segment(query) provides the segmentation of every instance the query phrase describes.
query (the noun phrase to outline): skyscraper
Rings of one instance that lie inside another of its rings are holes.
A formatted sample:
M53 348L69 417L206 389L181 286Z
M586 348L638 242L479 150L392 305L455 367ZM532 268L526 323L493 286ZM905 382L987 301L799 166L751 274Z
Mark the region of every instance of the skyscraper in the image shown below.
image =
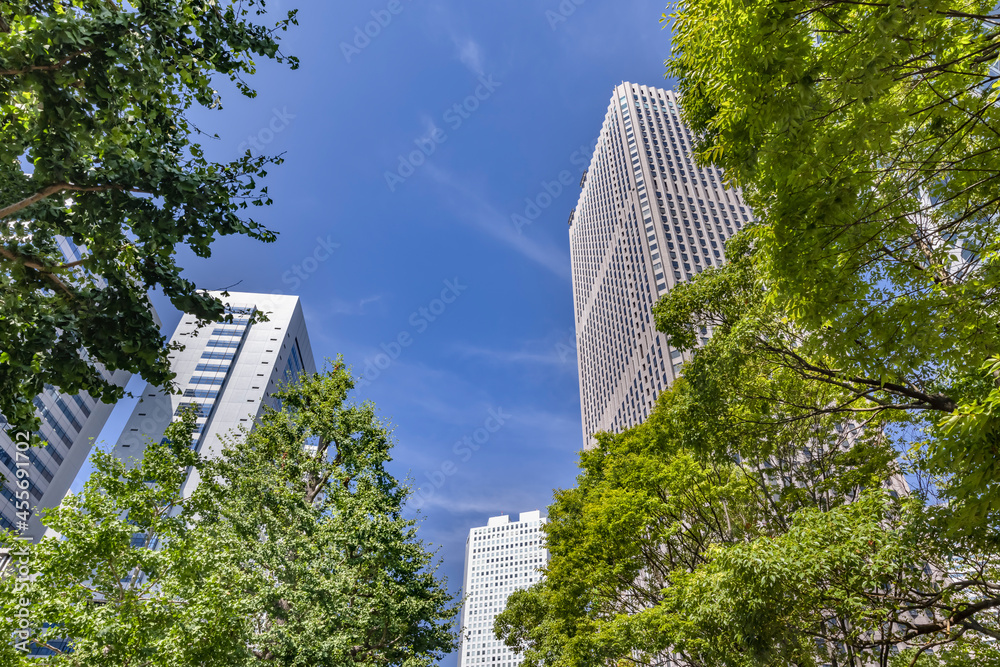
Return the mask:
M47 384L44 391L32 400L42 424L36 434L47 443L44 447L17 448L7 431L8 421L0 414L0 529L13 529L23 538L36 541L42 537L45 529L40 522L40 511L60 504L90 452L94 438L98 436L114 408L114 404L105 404L85 393L74 395L66 394ZM57 237L59 249L69 263L82 259L82 249L67 238ZM132 375L124 371L111 372L100 368L104 380L123 388ZM22 490L16 483L23 479L29 486ZM98 286L103 285L103 279L90 277ZM27 492L27 498L17 498L15 494ZM18 478L18 470L26 476Z
M168 394L148 384L114 448L114 454L122 460L140 459L148 440L159 440L172 420L184 407L194 406L198 413L194 445L205 456L218 456L223 448L222 437L241 425L250 428L265 406L280 407L272 394L281 383L290 381L303 371L316 371L299 297L231 292L228 297L214 292L225 304L232 321L208 326L199 330L193 315L184 315L170 341L183 344L184 349L171 355L172 365L181 394ZM185 494L189 493L199 481L195 472L185 485ZM263 311L268 320L252 323L253 314Z
M463 579L465 602L461 615L462 623L459 652L459 667L482 665L493 667L516 667L521 658L494 638L492 629L495 618L504 608L507 598L514 590L526 588L540 580L539 570L547 563L548 556L541 527L547 520L537 510L520 513L517 521L511 521L508 515L489 517L487 525L470 529L466 547L465 570Z
M32 447L19 451L5 429L0 431L0 467L4 477L0 495L0 529L11 529L34 542L40 539L45 530L39 520L40 510L57 506L63 499L91 450L93 439L98 436L114 407L84 394L69 395L47 385L44 392L33 400L43 424L37 433L47 444L41 448ZM33 509L29 511L17 508L16 489L17 471L20 467L27 471L27 500ZM102 371L105 379L123 388L130 377L130 373ZM0 416L0 427L7 427L7 422Z
M700 169L693 163L693 136L679 117L679 97L671 91L623 82L614 90L591 162L581 181L582 193L569 221L578 358L585 447L594 445L592 434L599 431L619 432L645 420L657 396L674 381L684 359L679 351L669 349L652 319L652 305L669 289L707 268L725 262L723 243L751 219L739 191L724 187L721 173L713 168Z

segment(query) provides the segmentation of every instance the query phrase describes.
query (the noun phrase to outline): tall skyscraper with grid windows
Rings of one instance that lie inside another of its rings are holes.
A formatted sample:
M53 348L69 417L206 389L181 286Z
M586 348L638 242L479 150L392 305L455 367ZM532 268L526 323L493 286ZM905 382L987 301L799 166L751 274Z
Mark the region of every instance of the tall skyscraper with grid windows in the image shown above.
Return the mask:
M315 365L299 297L232 292L227 296L213 291L224 303L233 320L199 329L193 317L185 314L170 341L184 345L184 349L171 355L172 365L181 394L167 394L152 385L147 386L115 445L114 454L122 460L140 459L147 443L161 439L168 425L184 407L193 406L198 414L194 445L203 456L221 455L224 436L241 425L250 428L266 406L279 407L272 394L281 383L291 381L302 371L315 372ZM184 487L185 496L191 492L199 480L194 472ZM252 322L257 311L265 313L268 321Z
M492 629L496 616L504 609L507 598L515 590L526 588L539 581L541 568L547 564L548 554L544 542L542 528L547 520L537 511L521 512L513 522L508 515L489 517L487 525L471 528L467 539L464 575L463 579L465 603L461 613L461 630L458 667L516 667L521 657L495 638Z
M739 190L724 187L721 173L713 168L700 169L694 164L692 134L679 118L679 97L672 91L624 82L614 90L591 162L581 181L582 191L569 223L578 360L585 447L594 446L593 434L599 431L619 432L644 421L659 394L674 381L684 360L680 352L669 348L652 320L652 306L667 290L707 268L725 262L724 242L751 219Z

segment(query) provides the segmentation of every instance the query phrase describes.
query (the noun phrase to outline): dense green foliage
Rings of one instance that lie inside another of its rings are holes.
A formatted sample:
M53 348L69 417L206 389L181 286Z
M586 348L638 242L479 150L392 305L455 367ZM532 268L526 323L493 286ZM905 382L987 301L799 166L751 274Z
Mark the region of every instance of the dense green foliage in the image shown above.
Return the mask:
M994 477L997 464L987 437L976 437L954 427L956 405L968 405L996 390L990 368L974 368L927 384L912 376L904 381L866 372L865 359L870 350L861 346L842 353L828 342L838 333L829 327L808 328L777 303L769 289L770 277L761 266L764 252L752 248L753 236L744 233L727 244L728 263L723 269L706 271L688 284L678 286L654 308L657 326L675 348L694 349L702 327L710 327L717 340L699 351L685 372L694 400L702 404L739 401L736 418L755 424L782 420L799 421L822 415L838 415L875 430L906 431L907 441L899 446L910 450L923 471L934 474L934 495L948 498L953 512L944 531L996 535L997 514L1000 509L1000 490ZM795 442L805 444L809 434L798 433Z
M621 434L600 434L598 448L582 454L578 487L558 492L545 529L551 560L542 582L525 592L513 594L495 629L513 649L524 651L526 665L661 664L667 655L690 667L773 665L907 665L918 650L938 645L963 658L957 664L996 665L1000 654L989 641L1000 634L1000 560L987 539L949 537L937 527L950 519L948 508L932 505L919 487L906 494L892 445L873 424L864 429L842 415L804 415L798 406L785 406L753 420L749 400L737 396L710 401L682 379L658 403L647 422ZM756 387L767 389L769 365L752 361L738 371L744 381L759 372ZM810 384L789 376L777 380L786 392L794 385L806 399ZM924 665L939 665L939 655L923 653ZM717 332L705 351L724 340Z
M283 404L281 411L269 411L253 431L236 434L220 460L206 460L181 443L191 442L192 417L172 426L165 443L148 445L142 460L129 467L106 453L95 453L95 471L83 493L46 512L44 523L63 535L26 548L9 573L35 577L20 591L21 577L0 578L1 630L31 645L55 645L58 638L70 638L72 650L36 660L25 657L17 646L3 645L0 660L4 665L129 666L238 666L431 665L454 645L450 624L455 608L443 582L435 578L433 558L417 538L414 523L400 516L408 492L385 471L393 440L371 404L355 405L346 402L354 380L339 363L331 372L310 376L276 394ZM182 497L181 488L190 473L201 479L191 497ZM19 613L27 613L24 636L19 635Z
M62 506L46 511L43 522L65 538L47 537L37 545L16 546L13 536L3 538L4 546L13 546L15 568L6 570L0 582L0 604L4 636L13 636L18 644L2 643L0 662L9 666L36 664L95 666L147 665L244 664L246 649L238 643L248 637L246 618L256 611L244 591L253 589L255 573L242 570L232 556L240 547L232 535L216 526L192 521L207 505L203 493L184 500L180 494L189 466L201 466L200 458L187 447L151 443L141 464L130 470L112 455L98 450L93 453L94 472L81 495L68 495ZM189 442L194 418L172 425L166 436L176 443ZM50 645L57 655L37 661L27 658L24 651ZM67 637L73 638L73 653L61 655Z
M99 368L137 373L162 388L172 380L165 343L147 303L148 289L160 289L178 309L215 322L223 315L222 303L199 292L175 263L178 246L208 258L216 236L241 233L264 242L275 235L241 212L245 207L269 203L265 189L256 184L268 165L281 160L247 153L228 164L206 160L187 113L194 106L212 108L220 106L212 78L228 78L243 95L255 95L242 77L255 72L254 56L298 64L280 54L276 35L296 20L294 11L270 27L254 21L264 16L264 0L233 3L202 0L13 0L0 5L0 413L19 429L33 431L37 425L32 400L48 383L72 394L84 391L113 403L123 391L105 379ZM59 237L69 239L83 251L79 259L60 253Z
M255 590L255 601L263 615L253 634L257 663L294 666L347 665L429 665L454 647L450 621L457 611L443 581L436 579L432 557L417 538L414 522L400 515L409 492L385 470L393 442L387 426L377 418L373 404L351 405L344 403L355 382L340 361L330 374L310 376L291 389L274 393L284 406L281 412L269 412L253 431L233 441L222 460L208 465L211 490L205 490L216 499L221 513L204 515L207 522L221 521L235 530L244 551L240 559L256 567L267 584Z
M862 378L880 388L892 386L913 394L913 409L928 410L930 461L948 480L951 499L966 502L969 529L995 528L1000 499L997 462L1000 443L1000 366L1000 303L997 299L1000 197L1000 109L998 105L1000 22L994 3L975 0L932 0L858 3L839 0L683 0L673 16L673 56L667 64L684 95L684 116L700 135L701 159L715 162L744 192L759 221L748 230L769 300L815 340L825 358L825 368L835 379Z

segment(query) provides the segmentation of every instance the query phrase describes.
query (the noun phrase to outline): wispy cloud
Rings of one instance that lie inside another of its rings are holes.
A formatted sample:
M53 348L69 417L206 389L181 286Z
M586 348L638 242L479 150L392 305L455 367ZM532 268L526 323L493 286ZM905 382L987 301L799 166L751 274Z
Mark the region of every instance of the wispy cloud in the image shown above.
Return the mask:
M519 235L507 216L498 211L490 202L471 185L447 170L438 167L428 162L425 169L432 179L446 190L451 196L448 202L462 221L471 224L485 233L507 245L528 259L538 264L564 280L571 281L570 259L567 251L550 245L538 243L524 235Z
M321 323L316 325L311 329L320 335L326 328L324 323L331 316L363 316L377 311L381 312L385 310L383 294L372 294L353 299L349 299L333 296L326 301L323 309L315 314L311 314L311 318Z
M456 498L440 493L424 499L421 509L424 514L435 509L445 509L454 514L473 514L481 516L496 516L501 514L539 509L545 514L546 506L529 507L533 495L521 492L512 492L501 497L485 498L479 495L472 497Z
M457 13L445 3L435 3L431 9L431 29L439 34L444 33L453 44L455 56L465 67L477 76L484 75L484 62L485 58L484 49L481 44L464 26L467 22L461 12Z
M467 358L478 358L497 365L518 364L564 366L576 373L575 354L570 341L554 344L545 349L536 350L526 349L515 350L488 348L464 344L456 346L456 351L461 355Z
M429 115L423 115L421 121L425 131L415 140L416 145L427 144L435 145L438 141L434 138L436 133L440 133L441 131L435 119Z
M382 295L373 295L375 296L366 297L361 299L358 304L359 309L363 311L366 305L372 303L376 303L382 300Z
M452 40L455 45L458 58L466 68L478 76L483 76L485 72L483 68L483 55L482 48L476 40L470 37L462 37L452 33Z

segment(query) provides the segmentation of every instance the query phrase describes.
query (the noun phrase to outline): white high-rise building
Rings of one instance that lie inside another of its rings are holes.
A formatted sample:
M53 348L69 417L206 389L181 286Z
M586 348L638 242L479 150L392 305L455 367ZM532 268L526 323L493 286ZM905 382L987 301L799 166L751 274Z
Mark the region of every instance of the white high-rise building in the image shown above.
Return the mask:
M517 520L512 522L508 514L489 518L487 525L471 529L467 540L463 586L465 601L461 615L461 631L458 667L482 665L493 667L516 667L521 657L494 638L492 627L496 617L504 608L507 599L513 591L529 587L541 579L540 569L549 562L542 529L547 520L536 510L520 513Z
M230 292L228 296L212 292L226 304L227 312L233 315L232 322L210 325L199 330L194 316L184 315L170 341L183 344L185 349L171 354L172 365L181 394L167 394L152 385L147 386L114 447L114 455L123 460L140 459L147 443L161 439L167 427L182 408L193 405L198 411L194 445L205 456L219 456L224 445L222 438L241 425L250 428L266 406L279 407L272 394L280 384L291 381L302 371L313 373L316 369L299 298L290 296ZM191 492L199 480L194 472L185 485L185 496ZM251 323L254 312L265 312L268 321Z
M659 394L674 381L684 359L680 352L668 348L662 335L656 332L651 306L674 285L725 261L724 242L752 219L739 191L724 187L721 173L713 168L700 169L693 163L693 137L679 117L678 96L671 91L624 82L615 88L590 165L582 180L579 202L570 217L570 239L582 415L585 446L594 446L593 433L600 431L620 432L645 420Z

